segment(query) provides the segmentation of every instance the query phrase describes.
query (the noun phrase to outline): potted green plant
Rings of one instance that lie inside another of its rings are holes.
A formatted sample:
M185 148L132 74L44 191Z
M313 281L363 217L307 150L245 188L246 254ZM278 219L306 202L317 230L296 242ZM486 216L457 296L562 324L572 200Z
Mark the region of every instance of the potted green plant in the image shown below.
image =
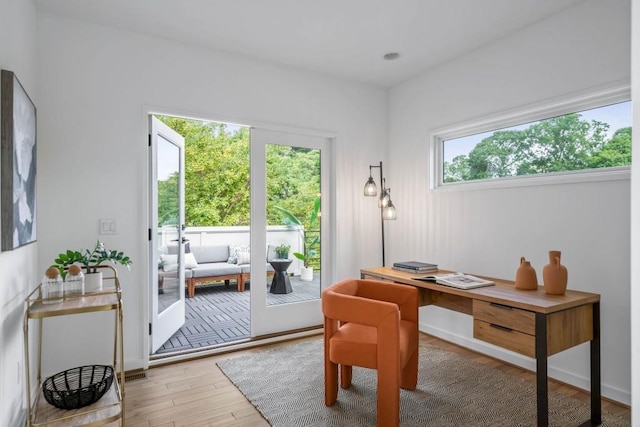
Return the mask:
M288 257L290 249L290 245L287 245L283 243L281 244L275 248L275 253L277 258L280 259L288 259Z
M303 252L294 252L293 255L297 258L303 261L303 268L301 268L301 274L300 279L304 281L313 281L313 269L310 265L310 261L317 253L316 248L320 241L320 237L316 236L311 239L307 239L306 231L301 220L288 210L278 206L274 207L284 214L283 223L292 226L298 226L302 237ZM315 224L319 217L320 203L320 198L316 196L309 219L308 226L311 227Z
M132 263L131 259L122 252L115 250L107 250L101 241L97 240L95 247L92 249L85 249L78 251L68 250L58 255L52 266L58 269L64 277L66 268L76 263L81 265L85 271L85 290L89 292L102 289L102 272L98 270L98 266L105 262L110 262L115 265L120 264L128 268Z

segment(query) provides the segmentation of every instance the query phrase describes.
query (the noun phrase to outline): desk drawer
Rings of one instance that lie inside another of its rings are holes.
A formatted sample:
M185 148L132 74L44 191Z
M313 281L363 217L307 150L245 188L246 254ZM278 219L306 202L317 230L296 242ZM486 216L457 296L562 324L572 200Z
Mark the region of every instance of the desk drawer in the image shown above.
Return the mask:
M535 336L524 333L502 326L474 319L474 338L493 344L506 349L511 350L524 355L535 358Z
M535 335L535 313L528 311L499 304L491 303L479 300L473 300L473 314L474 320L480 320L492 324L501 326L530 335Z

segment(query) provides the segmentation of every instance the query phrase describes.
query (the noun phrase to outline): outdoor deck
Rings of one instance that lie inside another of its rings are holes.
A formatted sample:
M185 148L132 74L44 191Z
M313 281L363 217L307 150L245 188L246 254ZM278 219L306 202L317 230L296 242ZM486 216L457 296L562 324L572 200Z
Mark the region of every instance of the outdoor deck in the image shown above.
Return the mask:
M222 283L197 286L195 296L191 298L186 298L186 322L151 358L158 358L180 352L190 352L207 347L222 346L228 343L250 338L250 282L245 292L237 292L234 282L228 288ZM320 294L320 279L317 273L312 282L301 282L298 277L290 277L293 292L289 294L272 294L267 291L267 305L273 305L304 301L319 298ZM271 286L271 279L268 279L267 286Z

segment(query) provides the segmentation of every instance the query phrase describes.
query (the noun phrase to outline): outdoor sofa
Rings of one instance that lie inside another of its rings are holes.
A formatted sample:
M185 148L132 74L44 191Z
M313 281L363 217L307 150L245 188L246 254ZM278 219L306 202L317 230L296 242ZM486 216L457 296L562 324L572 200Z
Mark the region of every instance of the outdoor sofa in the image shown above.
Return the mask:
M224 281L227 286L232 279L236 282L238 292L244 292L246 282L250 276L250 258L248 247L244 246L216 245L206 245L204 246L191 246L185 254L185 277L188 297L194 297L196 284L214 281ZM160 277L167 276L177 271L177 246L169 246L166 254L160 255L161 261L161 270ZM274 248L270 245L267 250L267 260L274 259ZM274 272L273 268L267 261L267 275L272 276Z

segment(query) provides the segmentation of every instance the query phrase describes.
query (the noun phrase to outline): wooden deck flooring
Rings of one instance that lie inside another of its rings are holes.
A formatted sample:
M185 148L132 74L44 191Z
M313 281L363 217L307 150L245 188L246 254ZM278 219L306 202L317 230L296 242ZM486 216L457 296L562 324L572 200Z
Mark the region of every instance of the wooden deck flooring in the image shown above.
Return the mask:
M250 339L250 282L245 292L237 292L235 284L226 287L223 282L196 286L194 298L186 298L186 306L185 323L151 358L156 359L183 352L191 352L195 350L216 347L238 342ZM276 305L310 300L320 298L320 277L316 274L312 282L301 282L298 277L290 277L293 292L289 294L272 294L267 291L267 305ZM266 286L270 287L270 279Z

